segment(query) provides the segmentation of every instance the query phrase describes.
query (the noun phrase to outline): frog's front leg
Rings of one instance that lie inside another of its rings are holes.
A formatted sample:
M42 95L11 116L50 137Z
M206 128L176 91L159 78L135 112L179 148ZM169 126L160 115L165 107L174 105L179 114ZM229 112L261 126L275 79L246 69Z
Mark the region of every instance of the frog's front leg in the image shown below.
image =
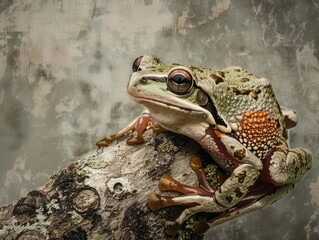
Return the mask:
M150 128L151 128L156 132L161 132L166 131L158 124L160 123L156 122L149 112L145 110L142 114L142 115L138 117L129 124L128 127L122 130L117 133L104 138L96 143L96 146L100 147L104 147L108 146L115 140L131 132L132 132L132 134L126 142L130 145L140 144L144 142L142 135L144 131Z
M285 139L282 138L272 154L264 160L264 169L261 176L263 180L271 183L277 186L282 186L286 184L293 184L299 182L306 173L311 169L312 163L312 156L310 152L305 149L299 148L293 149L289 149L288 145Z

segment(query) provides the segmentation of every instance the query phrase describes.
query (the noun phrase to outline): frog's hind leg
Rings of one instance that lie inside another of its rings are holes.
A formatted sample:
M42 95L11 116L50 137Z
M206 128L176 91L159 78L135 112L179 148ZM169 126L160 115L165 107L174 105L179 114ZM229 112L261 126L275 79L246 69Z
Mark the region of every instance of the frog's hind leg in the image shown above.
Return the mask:
M254 182L258 175L250 164L242 164L234 170L233 174L228 177L215 193L208 192L204 195L186 195L178 197L172 197L162 196L156 193L151 194L148 200L148 204L151 209L155 211L165 207L180 205L192 206L183 211L181 215L174 222L168 221L165 228L165 231L168 235L173 236L180 230L181 226L188 218L197 213L202 212L209 212L216 213L225 211L240 201L244 196L243 192L247 192L251 182ZM241 173L246 172L245 178L241 178ZM178 188L181 193L188 191L181 190ZM175 190L174 186L171 190Z
M191 162L192 167L195 171L199 180L200 187L192 187L182 184L170 177L164 177L161 183L160 179L160 186L161 190L167 191L169 190L185 194L184 196L176 197L172 197L162 196L156 193L151 194L148 200L148 204L151 209L155 211L165 207L180 205L192 206L184 211L175 222L168 222L166 230L168 235L174 236L180 228L181 224L191 216L199 212L221 212L226 210L233 206L242 199L249 188L259 175L258 170L249 164L243 164L237 167L233 172L221 185L217 190L211 187L207 181L201 164L199 159L194 158Z
M271 204L278 200L289 193L294 187L294 184L288 184L281 187L275 187L272 185L267 186L263 185L260 193L254 193L254 189L245 196L236 206L231 209L224 212L219 216L208 221L204 223L197 223L207 226L195 227L195 229L204 229L204 232L198 232L198 234L203 234L207 229L212 228L237 217L242 216L253 211L255 211Z

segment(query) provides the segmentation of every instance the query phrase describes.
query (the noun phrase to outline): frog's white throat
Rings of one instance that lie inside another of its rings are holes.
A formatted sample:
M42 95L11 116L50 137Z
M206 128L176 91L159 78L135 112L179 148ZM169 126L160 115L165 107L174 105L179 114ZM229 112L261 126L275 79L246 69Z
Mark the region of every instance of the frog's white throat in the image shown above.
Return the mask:
M231 132L231 128L228 124L225 126L216 124L216 122L212 115L206 110L201 108L199 109L195 109L173 105L151 99L144 98L140 97L132 97L135 101L145 106L150 112L154 119L162 125L165 129L182 134L189 135L179 129L187 127L190 124L194 124L207 125L208 128L209 125L217 127L221 131L227 133Z

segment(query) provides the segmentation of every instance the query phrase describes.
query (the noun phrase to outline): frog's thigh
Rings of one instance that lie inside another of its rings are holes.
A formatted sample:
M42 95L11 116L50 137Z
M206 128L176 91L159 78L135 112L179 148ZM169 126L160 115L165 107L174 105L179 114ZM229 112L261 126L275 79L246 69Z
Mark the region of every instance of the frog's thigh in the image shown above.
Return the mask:
M269 174L274 184L278 185L282 185L290 183L296 183L300 181L307 171L311 169L312 163L312 154L305 149L299 148L293 149L289 149L286 144L281 144L283 145L278 146L270 158L269 165Z
M220 206L222 206L227 209L233 206L239 202L248 192L250 187L253 186L257 179L260 174L260 171L250 164L241 164L236 168L215 193L216 200Z
M221 186L219 190L216 193L216 200L223 206L228 208L233 206L239 202L247 193L249 189L256 181L263 167L263 164L260 159L243 145L235 139L227 135L224 134L220 136L221 143L222 142L226 148L227 152L242 164L235 168L229 177Z

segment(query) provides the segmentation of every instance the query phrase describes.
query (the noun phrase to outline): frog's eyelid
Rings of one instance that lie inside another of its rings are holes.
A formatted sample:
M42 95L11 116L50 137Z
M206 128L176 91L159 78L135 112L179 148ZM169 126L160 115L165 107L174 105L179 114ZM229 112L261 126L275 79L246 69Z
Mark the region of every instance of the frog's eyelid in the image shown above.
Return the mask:
M189 68L182 65L177 64L177 65L171 68L167 75L168 77L173 71L178 70L183 70L188 72L192 79L193 80L194 80L194 76L192 70ZM173 63L172 65L174 65Z

